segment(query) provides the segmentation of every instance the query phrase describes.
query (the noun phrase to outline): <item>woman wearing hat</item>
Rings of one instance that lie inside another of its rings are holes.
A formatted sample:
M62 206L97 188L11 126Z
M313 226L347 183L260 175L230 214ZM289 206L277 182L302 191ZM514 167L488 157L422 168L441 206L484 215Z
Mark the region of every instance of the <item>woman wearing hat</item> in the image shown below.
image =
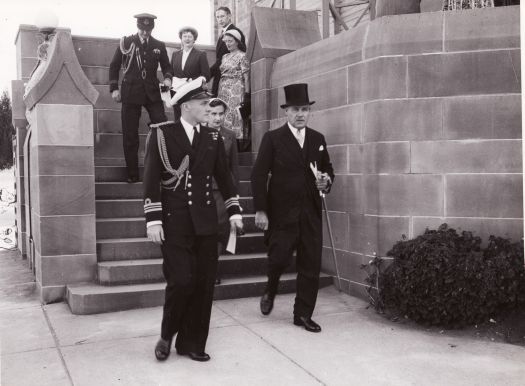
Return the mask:
M179 30L179 37L181 41L181 50L173 52L171 59L171 64L173 72L173 76L179 78L186 78L190 80L196 79L201 76L205 78L207 83L210 78L210 71L207 59L206 53L194 47L195 42L198 36L198 32L195 28L187 26L189 27L184 27ZM174 107L175 120L176 119L180 118L180 109L177 103Z
M223 40L230 52L223 56L220 68L221 72L221 77L219 83L218 98L226 102L228 109L225 118L223 127L235 131L237 139L241 139L246 136L243 132L243 121L237 112L238 107L249 98L249 63L245 53L246 47L242 41L240 33L234 29L225 31Z

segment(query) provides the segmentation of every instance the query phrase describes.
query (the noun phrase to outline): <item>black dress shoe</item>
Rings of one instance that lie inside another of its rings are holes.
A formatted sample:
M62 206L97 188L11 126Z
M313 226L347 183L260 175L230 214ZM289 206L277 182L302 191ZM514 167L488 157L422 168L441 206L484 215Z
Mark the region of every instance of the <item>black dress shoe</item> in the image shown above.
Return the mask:
M189 352L189 356L191 360L203 362L208 361L211 359L209 355L208 354L204 352L198 353L193 352Z
M135 183L139 182L139 178L136 176L128 176L127 181L129 183Z
M309 317L298 316L294 316L294 325L304 327L307 331L312 332L321 332L321 327Z
M177 354L180 355L184 356L188 356L193 360L203 362L208 361L212 358L205 352L199 353L188 351L177 350Z
M166 360L169 357L171 348L171 340L168 341L160 338L156 345L155 350L155 355L157 359L157 360L162 361Z
M270 294L269 293L265 293L262 297L260 301L260 309L262 314L265 315L269 315L271 312L273 308L274 302L274 297L270 296Z

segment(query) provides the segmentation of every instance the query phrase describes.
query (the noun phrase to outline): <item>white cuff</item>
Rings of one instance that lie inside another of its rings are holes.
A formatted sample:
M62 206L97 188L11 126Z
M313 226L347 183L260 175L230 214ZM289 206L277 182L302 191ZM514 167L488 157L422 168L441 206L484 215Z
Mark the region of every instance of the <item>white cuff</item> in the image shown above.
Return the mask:
M146 227L148 228L154 225L161 225L163 224L161 220L157 220L153 221L147 222Z
M242 220L242 215L238 214L233 214L235 215L230 216L229 220L231 221L234 220Z

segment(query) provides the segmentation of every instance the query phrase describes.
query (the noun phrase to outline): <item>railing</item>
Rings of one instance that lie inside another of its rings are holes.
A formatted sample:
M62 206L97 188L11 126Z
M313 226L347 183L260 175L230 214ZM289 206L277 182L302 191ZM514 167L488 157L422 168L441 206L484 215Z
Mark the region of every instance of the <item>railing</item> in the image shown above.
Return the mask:
M369 20L370 3L369 0L312 0L308 1L301 1L301 10L313 10L318 12L319 16L321 33L323 38L328 37L357 26L361 23ZM265 7L287 9L297 9L297 0L256 0L254 5Z

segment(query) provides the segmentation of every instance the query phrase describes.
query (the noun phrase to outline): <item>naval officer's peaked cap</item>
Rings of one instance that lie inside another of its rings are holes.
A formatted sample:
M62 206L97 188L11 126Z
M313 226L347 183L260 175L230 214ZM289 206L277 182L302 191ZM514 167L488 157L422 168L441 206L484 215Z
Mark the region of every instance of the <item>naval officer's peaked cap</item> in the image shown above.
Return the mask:
M147 13L141 13L133 16L137 19L137 26L139 29L148 30L152 30L154 27L154 21L157 17L155 15Z

